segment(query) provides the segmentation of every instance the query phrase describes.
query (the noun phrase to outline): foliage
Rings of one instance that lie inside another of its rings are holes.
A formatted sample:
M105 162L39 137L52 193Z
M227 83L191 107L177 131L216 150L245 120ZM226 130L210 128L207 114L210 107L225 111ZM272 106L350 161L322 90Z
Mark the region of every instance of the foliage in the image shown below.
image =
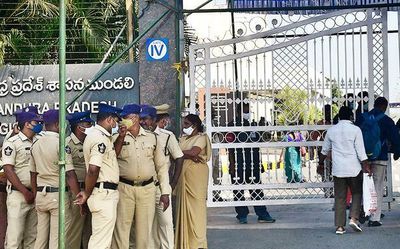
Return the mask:
M58 0L22 0L16 1L8 0L0 10L0 65L5 63L18 64L50 64L57 63L58 59L59 11ZM112 41L125 22L125 1L121 0L96 0L92 1L84 0L67 0L67 63L100 62L105 52L109 47Z
M307 105L308 95L306 91L298 89L293 89L289 87L284 87L277 95L277 100L275 105L278 110L278 118L277 116L278 125L303 124L313 124L322 118L322 114L321 110L318 110L317 107L311 104Z

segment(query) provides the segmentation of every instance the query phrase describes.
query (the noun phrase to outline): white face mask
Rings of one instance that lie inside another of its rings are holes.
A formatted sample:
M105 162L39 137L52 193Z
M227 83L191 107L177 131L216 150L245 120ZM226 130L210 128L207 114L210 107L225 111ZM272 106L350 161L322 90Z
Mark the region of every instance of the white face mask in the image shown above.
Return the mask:
M171 126L170 122L166 122L165 127L164 125L164 129L168 130L169 128L170 130Z
M190 136L193 132L194 131L193 127L189 127L187 128L183 128L183 132L187 135Z
M250 120L250 113L243 113L243 119L246 120Z
M111 134L114 135L112 134L117 134L119 129L119 126L117 122L116 125L116 126L112 128L112 130Z
M86 128L84 130L84 134L88 135L94 131L94 126L90 126L92 127Z

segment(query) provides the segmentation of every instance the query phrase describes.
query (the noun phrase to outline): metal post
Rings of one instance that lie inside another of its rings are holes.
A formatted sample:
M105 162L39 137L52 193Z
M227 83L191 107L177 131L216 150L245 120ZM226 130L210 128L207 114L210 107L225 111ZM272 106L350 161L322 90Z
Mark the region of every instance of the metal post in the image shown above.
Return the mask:
M67 105L67 107L71 106L74 102L82 96L90 87L93 83L100 79L100 77L104 75L113 65L117 63L117 62L125 53L129 51L129 49L136 45L141 38L145 35L159 22L168 14L169 14L171 10L166 10L162 15L149 25L149 26L144 32L134 39L134 41L128 45L125 49L118 54L115 59L108 64L108 65L103 68L97 73L89 84L85 86L86 87L74 97Z
M133 1L131 0L125 0L126 9L127 17L127 36L128 44L130 44L133 40L134 33L133 20ZM132 63L134 62L134 50L135 49L131 48L128 54L129 62Z
M65 94L66 66L66 11L65 0L60 0L59 7L60 12L59 31L59 107L59 168L59 214L58 239L59 249L65 249L65 189L66 185L65 176L65 131L66 133L65 124L66 107Z
M181 5L182 1L180 0L175 0L175 7L178 11L178 12L175 16L175 47L176 45L175 52L175 61L176 63L180 63L182 59L181 55L180 32L180 24L182 21L182 13L181 11L183 6ZM179 69L181 72L177 74L176 81L176 109L175 113L176 129L176 134L180 134L181 102L181 84L183 84L183 82L179 81L182 79L182 81L184 77L182 73L183 69L180 67Z

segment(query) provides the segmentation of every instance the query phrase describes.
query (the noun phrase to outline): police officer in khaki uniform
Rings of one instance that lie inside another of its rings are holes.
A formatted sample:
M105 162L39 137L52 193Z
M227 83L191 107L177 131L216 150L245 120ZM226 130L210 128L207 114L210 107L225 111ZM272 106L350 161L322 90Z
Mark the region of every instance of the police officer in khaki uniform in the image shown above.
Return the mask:
M99 112L97 116L97 125L89 132L88 132L83 145L83 150L87 171L85 181L85 190L78 194L77 199L75 203L81 205L87 203L92 215L92 234L90 238L88 248L91 249L106 249L110 248L114 228L117 215L117 206L119 198L118 186L119 178L119 169L115 150L111 133L113 128L116 128L120 119L119 116L121 109L105 104L99 104Z
M181 171L183 160L183 153L174 134L167 130L160 128L160 126L165 127L167 126L169 122L168 105L163 105L155 108L150 106L144 107L141 114L141 125L146 129L152 131L157 135L157 139L161 145L165 159L168 163L168 169L170 166L170 159L175 160L175 171ZM174 233L173 226L172 205L164 212L160 206L156 204L156 212L153 226L152 237L150 245L150 248L160 249L174 249ZM161 189L157 187L156 200L158 200L161 194ZM172 178L171 184L173 188L175 187L178 179L174 182Z
M35 196L31 188L29 168L30 151L32 144L35 140L35 135L41 131L41 118L36 114L29 112L23 112L17 115L17 120L20 132L4 142L2 152L2 157L4 168L8 180L7 193L8 191L7 204L8 213L7 218L8 222L5 247L6 249L33 248L36 236L37 217L34 205Z
M86 171L86 166L83 151L83 143L86 137L86 130L91 128L94 122L91 118L89 110L88 112L78 112L68 115L67 119L70 125L71 133L66 139L67 149L71 151L72 160L81 190L84 190L84 186ZM89 239L91 232L91 215L89 214L82 216L80 207L77 205L71 205L71 226L67 235L71 248L82 248L87 249ZM71 196L72 199L75 199L75 196Z
M120 192L120 201L118 204L118 215L113 237L112 249L129 249L129 239L132 222L135 221L135 226L136 249L148 249L155 212L156 187L154 181L156 175L160 182L161 194L159 205L162 205L165 211L169 205L169 196L171 189L169 185L168 166L162 151L162 147L154 133L143 129L140 125L139 115L141 110L140 106L133 104L124 106L121 116L123 117L119 131L119 134L115 136L115 146L118 157L118 161L120 169L120 184L118 188Z
M25 112L30 112L35 114L38 115L38 108L35 106L29 106L23 109L17 110L14 114L17 120L18 120L18 115ZM13 127L6 135L4 139L4 141L6 141L11 137L19 133L20 131L20 129L18 125L18 121L16 121L16 122L13 126Z
M59 209L59 166L58 162L59 158L59 111L51 109L43 114L43 121L45 125L46 132L34 142L31 148L31 152L30 165L32 190L36 193L36 208L38 217L37 232L37 236L34 249L58 249L58 231ZM76 174L73 167L70 151L66 149L66 166L65 164L66 177L69 187L75 195L79 193L79 186L77 180ZM65 225L67 234L70 224L70 218L69 207L70 203L67 198L65 210ZM71 248L67 241L67 248Z

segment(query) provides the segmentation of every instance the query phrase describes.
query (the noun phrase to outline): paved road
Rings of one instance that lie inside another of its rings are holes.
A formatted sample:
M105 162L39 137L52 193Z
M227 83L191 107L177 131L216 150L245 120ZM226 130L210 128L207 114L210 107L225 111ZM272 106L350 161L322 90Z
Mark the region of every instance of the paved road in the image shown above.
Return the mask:
M364 233L354 233L349 228L347 234L340 236L335 235L334 231L332 206L328 204L320 205L308 205L274 206L269 208L271 215L277 219L276 224L258 224L253 210L249 217L249 224L245 225L237 224L234 216L234 212L233 208L209 208L208 238L210 249L303 249L312 249L333 248L337 249L346 248L379 249L389 249L400 248L400 199L397 199L392 205L392 210L388 211L386 206L384 222L384 226L375 228L363 227Z

